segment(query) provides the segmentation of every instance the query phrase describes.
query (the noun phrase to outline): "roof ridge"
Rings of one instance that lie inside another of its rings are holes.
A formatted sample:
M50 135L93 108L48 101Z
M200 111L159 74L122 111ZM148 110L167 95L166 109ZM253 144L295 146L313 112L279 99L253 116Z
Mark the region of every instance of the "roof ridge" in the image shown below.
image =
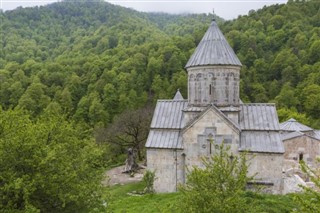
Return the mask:
M185 99L175 99L177 100L173 99L158 99L157 102L186 102L189 100Z
M273 103L243 103L239 105L253 105L251 106L260 105L267 105L274 106L277 104Z

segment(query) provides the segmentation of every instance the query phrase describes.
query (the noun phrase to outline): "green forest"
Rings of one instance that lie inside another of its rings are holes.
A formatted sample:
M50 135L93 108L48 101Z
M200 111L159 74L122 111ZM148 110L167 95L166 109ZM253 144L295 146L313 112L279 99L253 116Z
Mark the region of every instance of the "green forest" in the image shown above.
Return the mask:
M215 14L195 14L173 15L162 13L145 13L99 1L82 0L76 2L72 0L65 0L51 5L29 8L20 8L10 11L0 11L0 176L0 209L10 210L17 209L32 212L39 210L47 212L53 211L78 212L94 209L97 213L103 208L98 183L93 181L101 179L103 170L124 162L126 148L132 146L139 150L139 160L144 158L143 147L154 107L157 99L171 99L178 88L187 99L187 74L184 67L209 25ZM290 0L285 4L268 6L233 20L227 21L215 16L219 26L238 56L243 65L241 72L240 96L243 102L267 102L276 103L280 122L292 117L313 128L320 129L320 7L318 0ZM56 191L56 186L63 184L67 179L70 184L62 191ZM128 134L128 129L132 130L136 134ZM44 195L51 199L43 200Z
M81 2L66 1L43 7L21 8L1 13L1 28L0 73L1 78L0 103L3 110L19 107L29 111L35 118L47 109L65 114L70 118L91 128L98 127L107 127L112 121L114 116L126 110L137 109L160 98L171 98L179 87L184 97L187 97L187 77L184 67L189 57L200 40L211 21L213 14L177 15L143 13L106 3L85 1ZM231 21L219 19L220 27L244 66L241 71L241 97L244 102L276 102L281 120L293 116L316 128L320 128L318 117L320 97L319 77L320 45L320 14L319 5L316 1L298 2L289 1L286 5L275 5L255 11Z

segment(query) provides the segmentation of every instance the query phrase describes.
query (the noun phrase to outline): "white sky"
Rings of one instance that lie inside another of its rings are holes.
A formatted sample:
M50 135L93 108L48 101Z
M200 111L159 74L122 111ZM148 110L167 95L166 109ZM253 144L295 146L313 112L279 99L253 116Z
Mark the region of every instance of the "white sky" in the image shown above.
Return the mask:
M212 13L213 9L217 15L225 19L231 19L236 18L240 15L246 15L249 11L253 9L255 10L261 8L265 5L279 4L283 4L287 2L287 0L198 0L200 1L192 0L105 0L113 4L117 4L126 7L132 8L139 11L150 12L155 12L180 13ZM29 7L39 5L45 5L51 3L59 1L57 0L0 0L0 8L3 10L11 10L16 8L20 6L25 7Z

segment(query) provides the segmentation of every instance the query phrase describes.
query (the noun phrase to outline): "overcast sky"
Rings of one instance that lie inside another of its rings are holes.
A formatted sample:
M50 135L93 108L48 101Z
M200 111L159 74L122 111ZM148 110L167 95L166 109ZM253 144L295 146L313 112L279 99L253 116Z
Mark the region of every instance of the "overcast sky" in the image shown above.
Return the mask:
M256 10L263 7L265 5L279 4L283 4L287 2L287 0L198 0L200 1L192 0L105 0L113 4L117 4L126 7L132 8L139 11L152 12L182 13L212 13L213 9L217 15L225 19L230 19L237 18L238 15L246 15L252 9ZM51 3L59 1L57 0L0 0L0 8L4 10L11 10L16 8L20 6L25 7L29 7L39 5L45 5Z

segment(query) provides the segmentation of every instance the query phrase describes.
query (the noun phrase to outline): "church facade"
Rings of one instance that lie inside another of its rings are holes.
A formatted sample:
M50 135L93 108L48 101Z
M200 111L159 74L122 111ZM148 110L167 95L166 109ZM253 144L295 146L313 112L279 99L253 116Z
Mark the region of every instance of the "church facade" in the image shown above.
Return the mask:
M223 35L215 21L213 21L191 57L185 67L188 73L188 98L184 99L178 90L173 100L158 100L152 121L149 135L146 143L147 157L147 168L157 174L154 185L156 192L176 192L178 185L186 182L188 168L195 166L202 167L202 157L212 155L215 151L215 145L223 142L231 147L231 150L235 155L246 150L251 155L249 165L249 175L256 174L256 182L265 185L271 193L280 193L282 186L282 170L284 154L284 147L280 135L280 129L275 104L259 103L244 104L240 101L239 92L241 63Z

